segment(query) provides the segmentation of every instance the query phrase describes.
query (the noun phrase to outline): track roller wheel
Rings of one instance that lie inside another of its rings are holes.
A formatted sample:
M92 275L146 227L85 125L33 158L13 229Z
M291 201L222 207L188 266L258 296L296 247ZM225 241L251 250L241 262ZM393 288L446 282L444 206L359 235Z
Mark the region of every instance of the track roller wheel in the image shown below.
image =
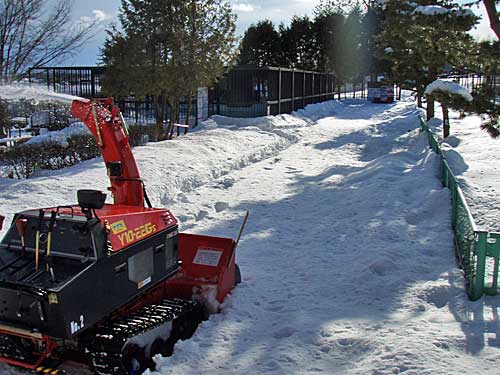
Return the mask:
M169 345L168 338L163 339L161 338L157 338L152 344L150 350L150 354L151 358L158 354L162 355L164 357L171 356L173 351L173 346ZM154 365L154 360L150 362Z
M148 368L149 362L144 352L144 348L136 344L128 344L123 348L122 353L122 359L123 373L129 375L137 375L141 374Z

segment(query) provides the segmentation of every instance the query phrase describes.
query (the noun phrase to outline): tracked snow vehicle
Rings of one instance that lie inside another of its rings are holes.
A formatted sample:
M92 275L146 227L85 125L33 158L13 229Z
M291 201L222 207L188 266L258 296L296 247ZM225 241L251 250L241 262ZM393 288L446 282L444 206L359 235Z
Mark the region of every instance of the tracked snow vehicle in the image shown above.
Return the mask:
M179 233L177 220L167 208L152 208L128 142L128 132L122 116L111 100L82 100L73 101L71 112L86 124L96 139L109 175L114 204L105 204L106 194L93 190L79 190L77 196L78 204L22 211L16 214L9 229L0 243L0 362L51 374L61 373L57 366L69 359L87 364L94 373L99 375L138 374L154 366L151 357L157 353L171 355L176 340L189 338L207 313L207 304L222 301L238 281L239 271L235 263L236 240L225 238Z

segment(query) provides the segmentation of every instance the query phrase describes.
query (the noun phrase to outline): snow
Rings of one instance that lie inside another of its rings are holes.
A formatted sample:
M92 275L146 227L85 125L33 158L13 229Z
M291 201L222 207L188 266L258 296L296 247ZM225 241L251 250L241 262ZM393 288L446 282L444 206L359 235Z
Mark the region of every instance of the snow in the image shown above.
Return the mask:
M45 142L55 142L59 143L63 145L67 145L67 139L74 135L91 134L85 124L81 122L76 122L61 130L47 132L33 137L26 143L31 144Z
M32 100L36 102L49 101L57 102L63 104L71 105L73 100L86 101L86 99L75 96L57 93L49 91L45 88L40 86L30 85L19 83L20 84L0 85L0 98L13 100L22 99Z
M436 136L443 141L442 148L448 161L464 192L476 223L480 229L492 231L500 231L500 199L497 194L500 189L500 181L497 174L500 169L500 159L498 155L500 144L500 139L493 139L484 131L479 128L483 120L480 116L473 115L463 118L456 112L450 111L451 136L442 140L442 125L440 108L436 107L436 118L430 120L429 125L433 130Z
M474 16L473 10L467 9L451 9L447 8L437 5L426 5L424 6L420 5L414 9L413 14L419 13L420 14L430 16L449 14L455 14L459 16L466 17L470 17Z
M465 100L469 102L473 100L472 96L468 90L468 89L455 82L438 79L431 83L427 86L424 92L425 95L431 95L435 92L444 92L452 95L456 95L460 96Z
M245 210L251 211L248 223L238 248L237 260L242 272L242 282L223 303L221 312L203 323L191 339L177 344L172 358L155 358L158 365L156 374L286 374L391 375L497 374L500 355L498 311L500 304L496 297L486 297L476 302L467 301L462 273L456 266L450 224L450 195L438 180L438 157L428 148L426 136L419 131L419 112L412 101L405 100L389 105L379 105L358 99L312 105L294 114L254 119L233 119L216 117L201 125L199 130L174 140L137 147L134 152L153 204L170 208L181 222L181 231L236 237ZM60 171L42 173L29 180L0 179L0 210L10 220L14 212L30 207L60 205L74 202L77 189L89 187L104 190L108 183L102 159L94 159Z

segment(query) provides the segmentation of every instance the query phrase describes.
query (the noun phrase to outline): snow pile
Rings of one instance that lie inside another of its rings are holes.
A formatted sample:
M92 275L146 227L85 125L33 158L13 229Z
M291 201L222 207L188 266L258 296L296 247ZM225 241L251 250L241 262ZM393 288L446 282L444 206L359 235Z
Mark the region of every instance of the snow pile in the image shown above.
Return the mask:
M84 101L88 100L80 97L52 92L40 86L20 84L15 85L0 85L0 98L4 99L15 100L23 99L32 100L36 102L53 101L70 106L73 100Z
M76 122L65 128L61 130L57 131L52 131L33 137L26 143L28 144L32 144L44 142L57 142L64 146L67 145L67 139L74 135L91 134L86 125L81 122Z
M298 132L301 129L310 125L320 118L333 115L342 105L339 101L330 101L308 105L305 109L301 109L291 114L283 114L275 116L268 116L253 118L237 118L221 116L217 115L213 116L195 129L202 130L219 128L232 129L249 128L254 127L267 132L271 132L287 138L292 141L297 141Z
M438 79L427 86L424 93L426 95L431 95L435 92L442 92L447 93L451 95L457 95L462 97L465 101L472 102L473 98L468 89L455 82Z

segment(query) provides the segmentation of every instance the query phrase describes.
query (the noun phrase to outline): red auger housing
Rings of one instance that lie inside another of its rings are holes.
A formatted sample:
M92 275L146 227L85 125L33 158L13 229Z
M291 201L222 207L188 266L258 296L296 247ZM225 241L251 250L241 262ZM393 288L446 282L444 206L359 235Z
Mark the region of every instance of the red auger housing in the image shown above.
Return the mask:
M0 244L0 362L56 374L58 370L51 367L64 361L70 353L90 365L95 374L138 374L148 367L153 367L150 357L156 353L170 354L176 339L189 337L208 309L216 308L239 280L239 271L235 263L236 240L225 238L179 233L177 220L167 208L152 208L128 141L128 131L121 113L111 98L102 100L74 100L71 109L72 114L83 121L95 138L107 168L114 204L105 204L106 194L93 190L78 190L78 204L48 208L28 210L15 214L10 227ZM156 337L153 343L144 343L149 336Z

